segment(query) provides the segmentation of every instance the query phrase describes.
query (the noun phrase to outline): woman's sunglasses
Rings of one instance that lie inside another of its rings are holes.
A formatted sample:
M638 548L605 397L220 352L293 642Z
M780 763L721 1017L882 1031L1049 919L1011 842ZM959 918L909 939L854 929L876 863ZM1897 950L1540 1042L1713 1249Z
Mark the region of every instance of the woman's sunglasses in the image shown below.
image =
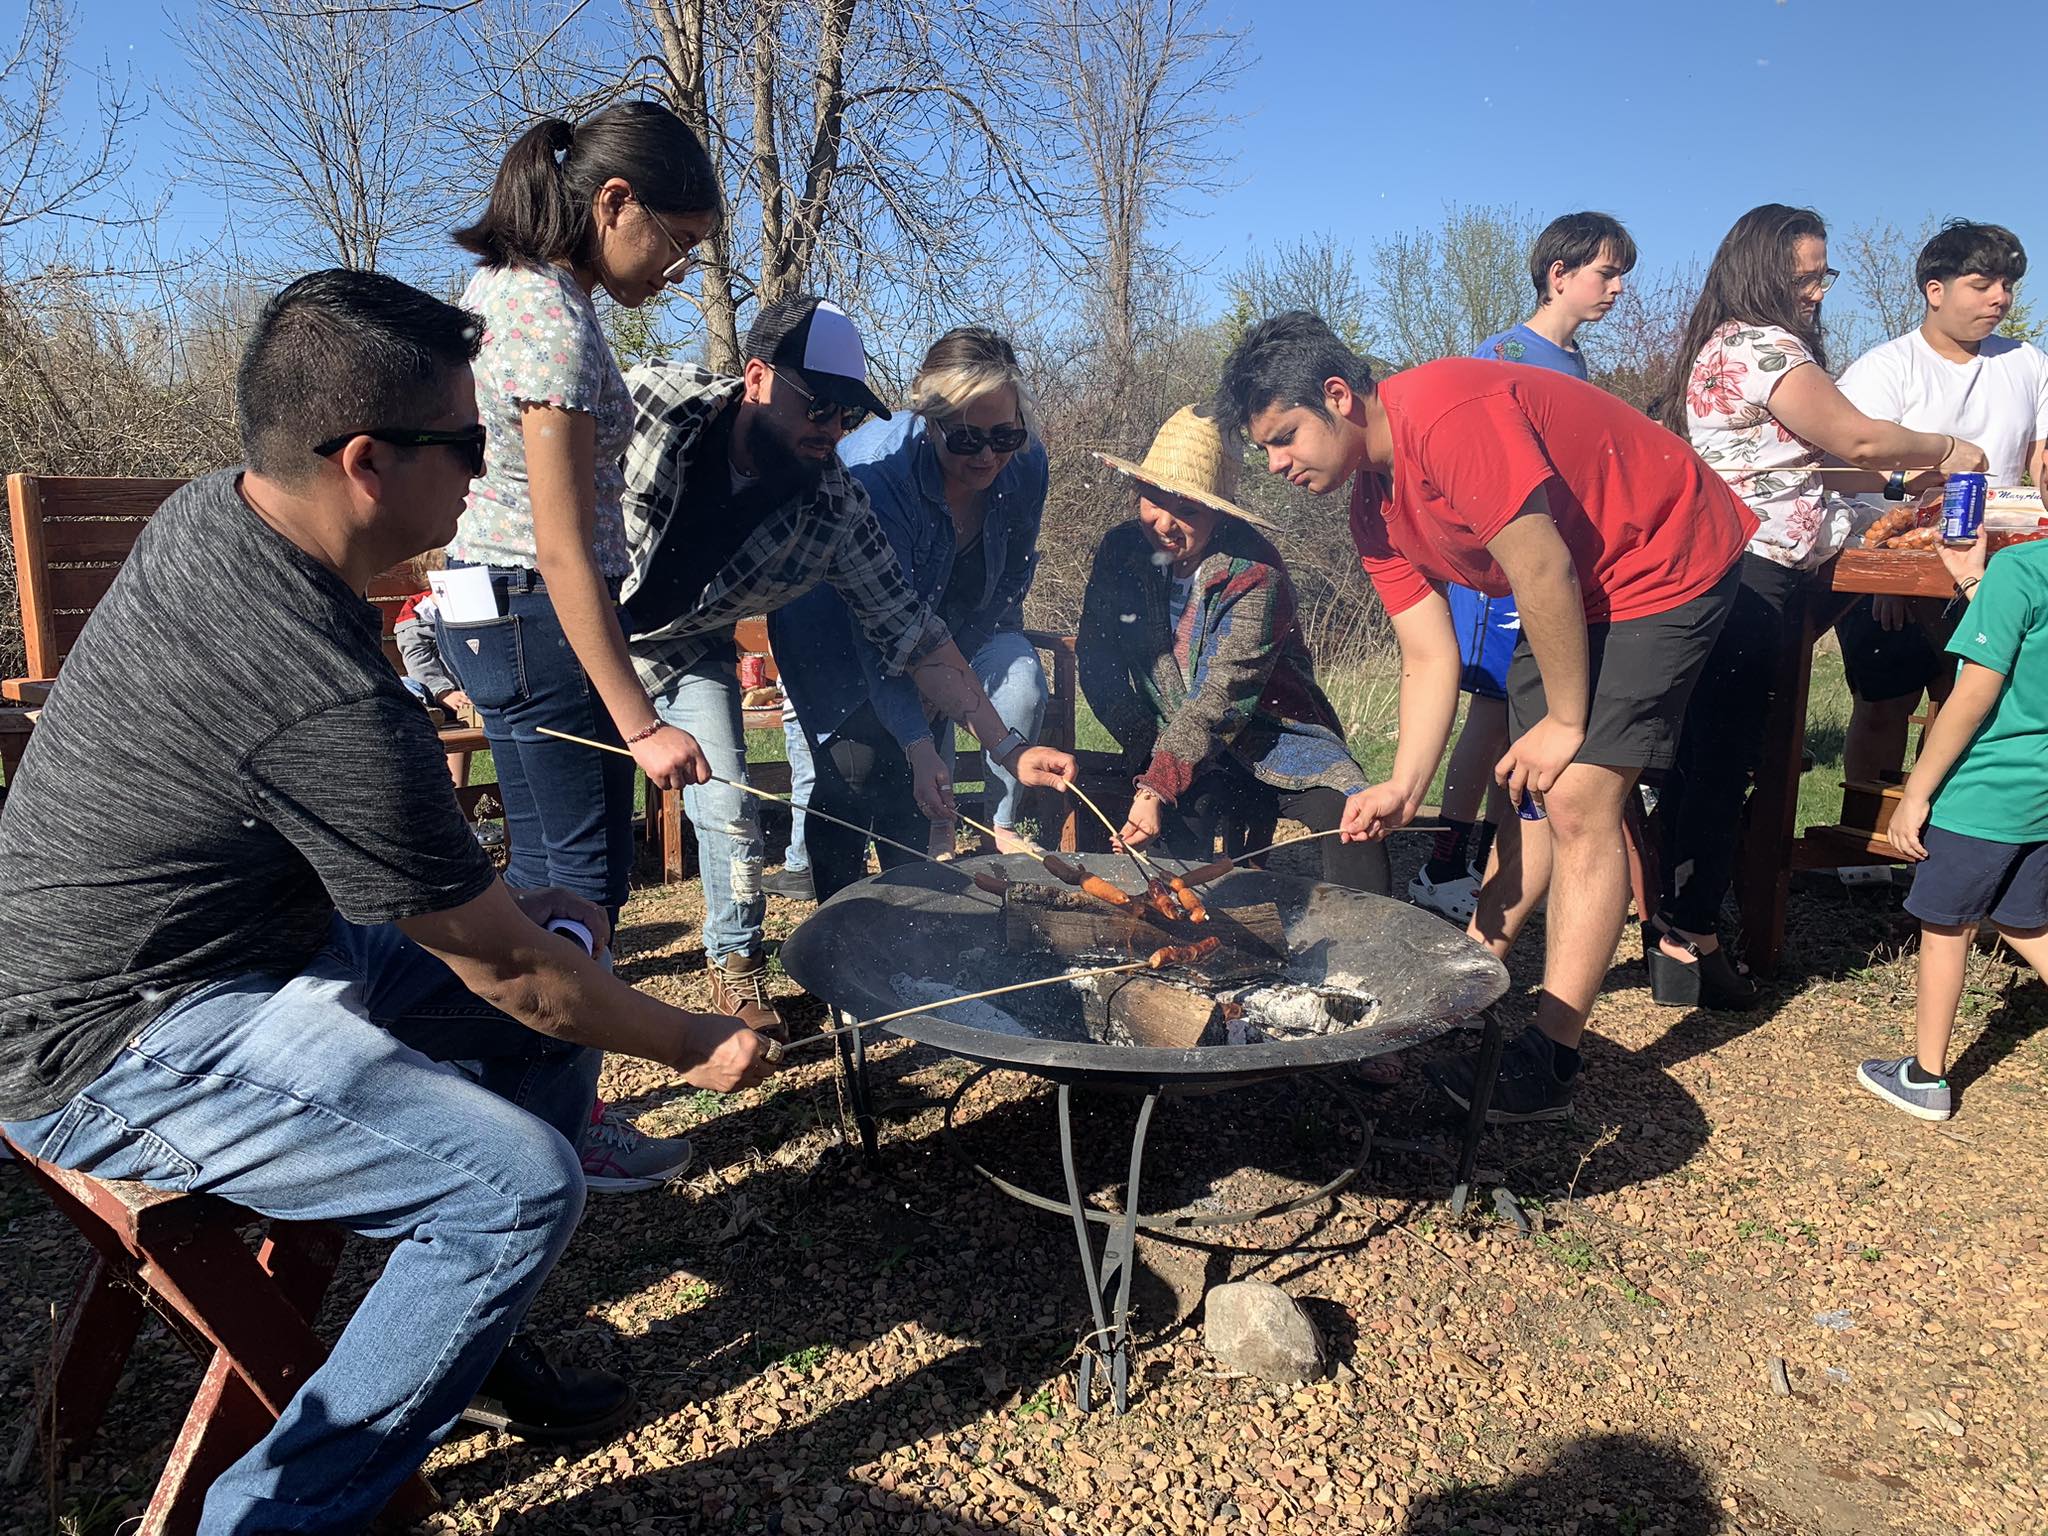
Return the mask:
M319 456L327 457L339 452L357 437L367 437L373 440L403 447L445 446L462 450L471 478L479 478L484 473L487 436L485 427L479 423L465 428L449 431L391 428L362 429L343 433L316 446L313 451Z
M985 429L970 425L960 425L942 428L942 439L948 452L958 457L968 457L978 454L985 446L997 453L1012 453L1022 448L1029 440L1029 430L1022 425L1011 424Z
M843 431L851 433L865 421L870 413L865 405L844 405L819 399L814 392L771 365L770 371L781 381L809 402L804 412L806 419L813 424L824 424L836 414Z

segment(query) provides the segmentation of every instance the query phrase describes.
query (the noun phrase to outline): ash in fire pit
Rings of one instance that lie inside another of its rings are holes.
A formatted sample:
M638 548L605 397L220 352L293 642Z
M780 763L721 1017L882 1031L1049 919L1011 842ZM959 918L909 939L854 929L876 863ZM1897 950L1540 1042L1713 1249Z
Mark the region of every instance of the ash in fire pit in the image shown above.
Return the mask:
M1231 1043L1249 1043L1260 1038L1277 1039L1327 1034L1359 1027L1371 1027L1381 1007L1377 998L1355 987L1326 982L1318 985L1283 980L1244 987L1223 994L1223 1000L1243 1009L1244 1038Z

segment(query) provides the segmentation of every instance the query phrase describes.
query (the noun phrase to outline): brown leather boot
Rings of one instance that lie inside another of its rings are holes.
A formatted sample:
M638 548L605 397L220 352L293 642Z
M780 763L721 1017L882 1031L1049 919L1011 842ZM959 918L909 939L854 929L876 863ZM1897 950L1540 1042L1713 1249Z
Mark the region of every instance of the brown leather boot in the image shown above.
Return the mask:
M713 1010L739 1018L750 1029L771 1039L786 1043L790 1038L788 1028L766 991L767 966L764 955L729 955L711 970Z

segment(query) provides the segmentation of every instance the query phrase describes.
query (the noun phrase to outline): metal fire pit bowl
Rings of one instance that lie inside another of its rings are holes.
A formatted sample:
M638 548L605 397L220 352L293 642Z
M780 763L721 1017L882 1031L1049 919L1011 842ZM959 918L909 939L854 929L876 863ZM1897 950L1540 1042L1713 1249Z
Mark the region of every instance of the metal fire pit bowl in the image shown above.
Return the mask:
M1444 1032L1498 1000L1508 985L1503 965L1451 924L1412 905L1292 876L1250 869L1235 871L1202 889L1211 908L1274 901L1282 916L1290 959L1274 977L1315 987L1354 977L1379 1005L1367 1023L1330 1032L1244 1044L1165 1049L1101 1043L1085 1030L1078 991L1054 986L949 1011L940 1006L882 1027L954 1055L1059 1081L1149 1089L1233 1086L1398 1051ZM1007 953L1001 935L1002 900L972 885L973 873L994 870L1014 881L1051 881L1028 855L905 865L850 886L822 905L782 946L783 967L809 992L854 1018L884 1015L921 1001L896 986L898 977L966 992L1080 968L1054 955ZM1071 858L1128 891L1136 884L1127 860L1111 854L1080 854ZM994 1013L1019 1025L1017 1033L977 1025Z
M1159 973L1216 992L1269 979L1362 992L1377 1004L1360 1023L1322 1033L1175 1049L1105 1043L1088 1033L1077 988L1052 986L947 1010L938 990L964 993L1083 968L1090 962L1004 949L1001 899L972 885L974 873L995 870L1013 881L1047 881L1036 860L1014 855L902 866L849 887L824 904L784 942L780 957L788 974L847 1021L889 1014L934 994L933 1008L880 1027L994 1070L1016 1070L1055 1082L1066 1199L1062 1204L974 1166L1006 1193L1073 1221L1095 1327L1080 1355L1076 1403L1088 1412L1097 1357L1107 1360L1114 1410L1125 1412L1131 1361L1129 1307L1137 1231L1169 1232L1277 1215L1332 1196L1363 1168L1372 1144L1372 1122L1337 1082L1325 1082L1361 1127L1361 1146L1346 1169L1307 1196L1254 1212L1139 1214L1139 1189L1147 1131L1158 1100L1226 1090L1281 1076L1336 1067L1420 1043L1483 1011L1486 1025L1452 1206L1463 1209L1504 1039L1493 1009L1509 980L1501 963L1447 922L1404 903L1262 870L1238 870L1203 888L1210 911L1272 901L1281 915L1289 958L1272 966L1273 975L1209 983L1180 970ZM1121 1212L1100 1210L1085 1200L1074 1159L1071 1092L1077 1084L1141 1094ZM839 1037L840 1059L864 1145L875 1152L863 1043L858 1033ZM1134 885L1127 860L1108 853L1070 857L1127 891ZM1091 1222L1107 1229L1099 1262L1088 1230ZM945 1103L947 1126L959 1094L985 1073L976 1073Z

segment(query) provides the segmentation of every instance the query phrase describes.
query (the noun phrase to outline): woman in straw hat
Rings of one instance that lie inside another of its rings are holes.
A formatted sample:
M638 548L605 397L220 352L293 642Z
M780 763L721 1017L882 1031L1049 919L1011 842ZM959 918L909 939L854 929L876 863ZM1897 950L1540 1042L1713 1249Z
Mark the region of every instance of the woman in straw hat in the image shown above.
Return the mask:
M1366 788L1366 776L1349 752L1338 716L1319 686L1298 624L1295 593L1280 554L1258 528L1271 526L1231 503L1237 464L1208 412L1191 405L1162 425L1141 465L1100 454L1102 461L1137 482L1137 516L1104 536L1088 583L1077 647L1081 687L1091 707L1137 768L1134 799L1119 837L1133 848L1158 843L1178 858L1209 859L1218 830L1284 815L1318 832L1339 826L1346 797ZM1388 894L1389 870L1384 843L1322 841L1325 879L1357 889Z

